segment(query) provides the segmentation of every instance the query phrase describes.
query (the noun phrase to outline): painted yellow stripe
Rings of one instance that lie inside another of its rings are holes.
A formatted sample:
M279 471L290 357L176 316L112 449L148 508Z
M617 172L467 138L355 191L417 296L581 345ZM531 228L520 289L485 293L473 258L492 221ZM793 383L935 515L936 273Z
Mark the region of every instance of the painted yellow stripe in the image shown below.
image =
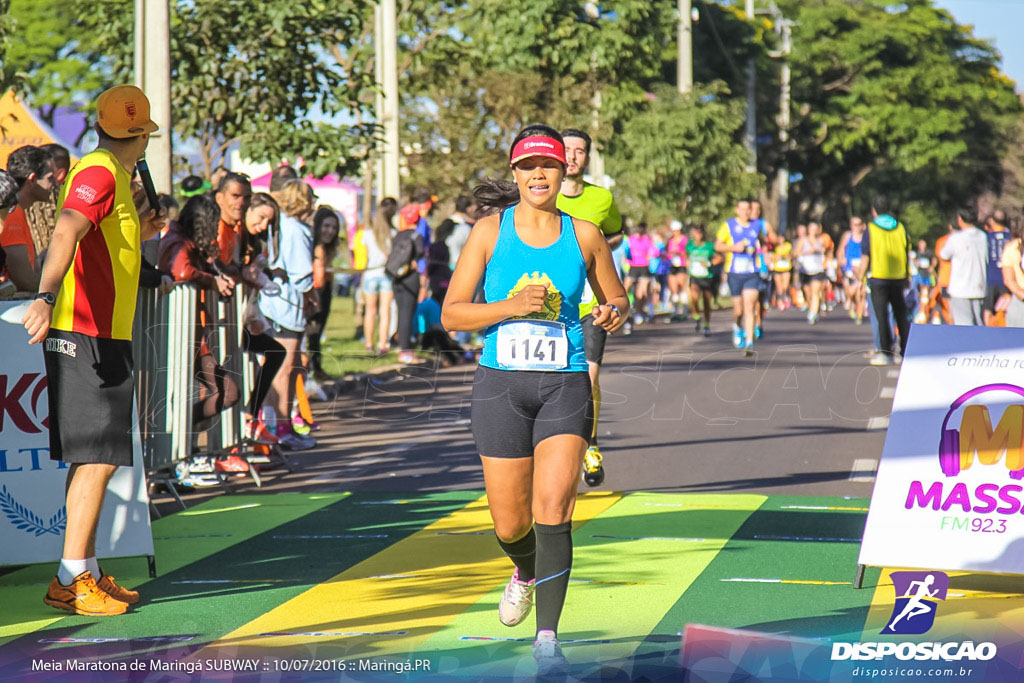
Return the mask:
M214 498L187 510L153 521L152 528L158 571L163 575L258 535L268 530L346 498L350 493L308 494L287 493L272 496L238 494ZM65 618L67 614L43 605L42 598L54 573L54 563L40 563L17 570L0 577L0 603L6 606L0 610L0 646L17 637L43 629ZM125 586L137 587L148 582L145 561L139 558L115 558L102 561L103 568ZM25 618L34 614L59 615L38 619ZM215 523L206 515L221 515Z
M880 632L891 617L895 601L895 592L890 574L900 569L884 568L881 573L872 600L862 637L863 641L927 639L931 641L974 639L982 639L1006 642L1006 637L1018 641L1024 634L1024 594L1019 593L1020 577L962 572L946 572L950 579L946 600L937 602L937 612L934 625L925 636L881 636Z
M559 638L567 642L563 651L571 663L618 661L633 656L685 592L719 554L743 523L767 500L766 496L750 494L686 494L632 493L573 533L574 555L571 581L559 624ZM494 611L502 593L499 585L474 608L465 611L411 655L428 659L440 666L438 673L482 678L532 676L534 671L529 649L536 623L533 615L515 628L501 626ZM685 626L685 620L658 634L676 640L676 632ZM526 642L498 640L484 641L475 638L523 638ZM635 585L616 585L624 580Z
M506 583L511 564L496 545L485 496L476 501L283 604L199 651L193 658L271 655L287 647L290 654L300 651L309 657L368 657L412 652L424 641L486 595ZM603 512L620 500L621 493L588 493L578 499L574 516L575 528ZM302 634L267 636L262 634Z

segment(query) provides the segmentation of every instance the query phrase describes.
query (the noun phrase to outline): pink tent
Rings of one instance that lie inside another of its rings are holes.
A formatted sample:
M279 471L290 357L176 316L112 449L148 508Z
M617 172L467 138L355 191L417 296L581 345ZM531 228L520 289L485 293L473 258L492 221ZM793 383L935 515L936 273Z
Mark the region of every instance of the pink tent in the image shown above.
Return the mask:
M340 178L336 174L330 174L321 179L308 174L303 180L310 185L318 196L319 203L329 205L341 215L344 221L349 240L354 236L358 220L358 194L361 190L360 186ZM252 179L251 183L254 191L269 191L271 174Z

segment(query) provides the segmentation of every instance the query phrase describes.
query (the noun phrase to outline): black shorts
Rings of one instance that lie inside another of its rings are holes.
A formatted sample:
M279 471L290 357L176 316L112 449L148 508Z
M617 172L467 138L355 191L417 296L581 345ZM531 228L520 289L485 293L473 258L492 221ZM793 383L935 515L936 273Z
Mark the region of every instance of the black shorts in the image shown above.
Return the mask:
M300 341L306 332L303 331L297 331L291 330L280 325L275 321L267 317L267 320L271 327L270 334L276 339L286 339Z
M987 286L983 306L983 310L987 311L990 313L995 313L996 305L1000 297L1010 292L1004 285Z
M673 275L683 274L687 274L687 266L676 266L672 265L674 266L670 266L670 274Z
M593 427L593 412L590 380L587 372L540 372L499 370L480 365L475 373L471 409L471 427L479 454L486 457L519 458L532 457L536 446L548 437L570 434L589 441Z
M604 328L598 325L593 325L593 316L587 316L582 322L585 356L587 361L596 364L600 366L602 361L608 333Z
M810 275L805 275L805 282L825 282L830 281L827 272L821 272Z
M44 343L44 357L48 391L50 455L52 459L70 463L98 463L129 467L133 462L133 367L132 346L130 341L90 337L83 334L51 329Z
M650 279L652 276L648 267L646 266L629 266L627 277L634 280L645 279Z
M717 278L713 277L702 278L692 277L690 279L690 284L700 290L713 293L716 291Z

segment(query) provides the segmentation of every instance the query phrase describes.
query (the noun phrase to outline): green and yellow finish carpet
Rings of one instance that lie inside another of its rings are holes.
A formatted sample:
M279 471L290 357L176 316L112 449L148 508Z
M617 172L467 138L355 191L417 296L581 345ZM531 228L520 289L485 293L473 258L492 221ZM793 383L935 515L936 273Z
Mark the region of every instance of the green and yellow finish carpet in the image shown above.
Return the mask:
M499 624L496 606L513 567L495 543L485 497L478 490L398 496L377 493L225 495L153 522L158 578L149 579L144 558L105 561L104 570L142 593L142 602L120 618L66 617L41 602L55 567L37 564L0 575L0 678L41 677L39 662L156 660L175 663L259 661L255 672L213 676L276 679L302 678L396 680L395 675L355 669L357 661L419 664L422 673L469 680L532 677L533 617L514 629ZM895 601L887 570L869 569L862 590L852 587L867 505L864 499L791 497L736 494L593 493L580 496L574 516L574 566L559 634L575 677L625 680L679 676L681 635L686 624L695 623L819 639L876 641ZM933 635L956 634L965 621L1002 627L1024 623L1024 598L993 581L955 590L955 577ZM345 662L347 672L321 670Z

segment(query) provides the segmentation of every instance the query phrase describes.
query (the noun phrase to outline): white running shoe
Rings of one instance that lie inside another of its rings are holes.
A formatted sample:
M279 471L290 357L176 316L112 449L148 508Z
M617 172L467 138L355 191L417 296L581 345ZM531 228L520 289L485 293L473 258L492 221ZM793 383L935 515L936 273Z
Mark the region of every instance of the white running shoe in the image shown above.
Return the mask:
M528 616L532 608L535 585L536 579L524 583L518 579L518 567L508 582L499 605L498 611L500 622L509 627L518 625Z
M537 664L537 676L548 676L563 675L569 672L569 664L562 652L554 632L550 630L543 630L538 632L532 649L534 658Z
M290 431L278 436L278 442L281 447L285 449L294 451L307 450L314 448L317 443L312 437L302 436Z
M886 366L894 364L893 358L891 354L887 354L881 351L878 351L871 356L869 360L870 365L875 366Z

